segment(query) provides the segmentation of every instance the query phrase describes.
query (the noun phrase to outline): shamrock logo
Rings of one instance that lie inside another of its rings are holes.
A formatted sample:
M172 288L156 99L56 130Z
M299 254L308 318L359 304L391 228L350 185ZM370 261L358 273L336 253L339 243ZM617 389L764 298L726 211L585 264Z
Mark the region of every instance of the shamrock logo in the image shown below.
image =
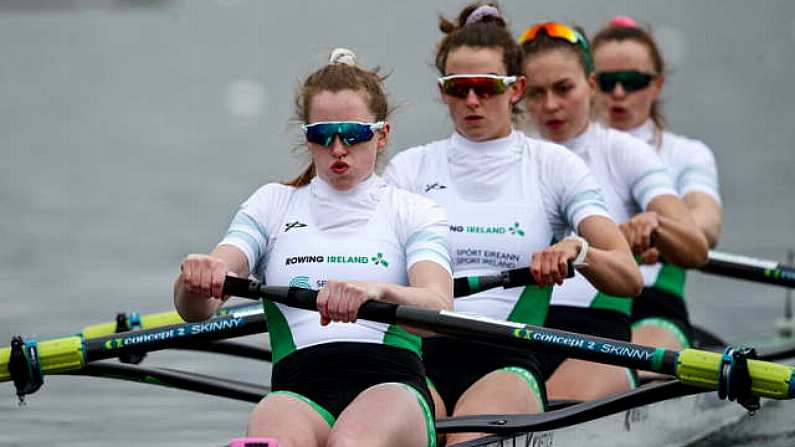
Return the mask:
M526 234L525 233L520 227L518 222L515 222L513 225L508 228L508 231L513 235L517 235L521 237L522 237Z
M376 256L371 257L372 262L376 265L382 265L386 269L389 265L388 261L384 260L383 253L379 252Z

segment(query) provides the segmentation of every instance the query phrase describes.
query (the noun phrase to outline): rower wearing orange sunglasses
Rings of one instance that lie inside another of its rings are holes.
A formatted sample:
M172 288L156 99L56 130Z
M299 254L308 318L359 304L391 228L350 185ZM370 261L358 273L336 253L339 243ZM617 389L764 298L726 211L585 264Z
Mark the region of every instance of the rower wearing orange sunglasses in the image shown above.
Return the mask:
M539 285L512 289L494 289L455 300L455 310L485 317L539 325L544 322L552 284L561 284L567 273L567 261L571 261L606 294L634 294L640 291L640 273L616 224L609 217L597 185L583 161L560 146L527 137L512 125L527 82L521 71L521 50L508 30L498 7L488 4L473 4L462 10L455 24L443 18L439 27L446 35L437 47L436 66L440 74L437 86L455 129L452 137L403 151L392 159L383 176L388 182L435 199L449 214L454 276L493 274L504 269L528 266ZM423 357L435 400L437 417L501 413L534 413L544 410L544 388L538 372L538 358L534 353L439 337L423 339ZM447 441L451 445L480 435L471 433L450 435ZM579 236L565 237L574 230Z
M533 125L543 138L563 145L587 163L600 185L610 212L617 222L634 254L646 261L650 260L650 252L658 252L672 262L684 267L695 267L706 261L707 245L677 194L662 162L651 147L627 134L591 122L591 102L597 81L587 40L581 32L562 23L546 22L530 27L520 38L524 54L523 68L528 80L526 103ZM630 338L629 317L633 294L605 294L588 278L578 274L553 292L549 314L545 326L626 341ZM563 399L593 399L631 388L634 384L634 374L626 369L551 355L544 357L543 369L550 398ZM656 232L656 249L651 244L651 234Z
M651 34L629 17L616 17L594 37L594 56L599 82L599 91L596 97L604 122L612 127L626 131L654 146L675 182L677 191L712 248L717 245L721 228L721 201L718 186L718 177L715 159L709 148L701 142L674 134L667 130L660 111L659 99L665 79L665 63ZM643 292L634 302L631 320L633 342L679 349L690 347L693 335L684 298L686 271L668 262L641 267L646 285Z

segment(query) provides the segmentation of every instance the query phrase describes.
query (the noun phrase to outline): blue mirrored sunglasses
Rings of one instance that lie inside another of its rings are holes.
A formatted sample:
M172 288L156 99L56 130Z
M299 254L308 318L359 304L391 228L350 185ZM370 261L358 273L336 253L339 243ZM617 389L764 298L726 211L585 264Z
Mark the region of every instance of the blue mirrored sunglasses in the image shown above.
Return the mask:
M385 125L384 121L372 123L349 121L337 121L333 122L318 122L310 124L306 124L302 126L308 142L322 145L328 147L332 147L335 135L339 135L341 140L345 145L350 146L371 140L374 135L374 131L384 129Z

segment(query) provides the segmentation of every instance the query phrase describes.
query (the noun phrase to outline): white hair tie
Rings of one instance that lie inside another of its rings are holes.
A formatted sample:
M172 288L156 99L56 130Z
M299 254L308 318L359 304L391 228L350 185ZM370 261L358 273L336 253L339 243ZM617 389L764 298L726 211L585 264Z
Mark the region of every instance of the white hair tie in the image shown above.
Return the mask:
M351 66L357 66L357 58L354 52L348 49L344 48L335 48L331 53L329 60L329 64L343 64Z
M465 23L465 26L475 23L481 22L483 18L489 16L497 18L501 18L502 17L499 10L497 8L490 5L481 5L470 14Z

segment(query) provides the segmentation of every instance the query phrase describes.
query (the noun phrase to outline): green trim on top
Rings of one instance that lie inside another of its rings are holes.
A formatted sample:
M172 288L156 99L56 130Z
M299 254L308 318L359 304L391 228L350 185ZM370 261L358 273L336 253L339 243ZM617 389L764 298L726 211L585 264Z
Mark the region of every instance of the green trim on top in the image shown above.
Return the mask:
M674 265L663 263L655 282L654 287L663 291L667 292L684 300L684 293L687 273L685 269Z
M680 349L690 348L691 344L689 339L678 325L665 318L659 317L649 317L637 321L632 324L631 327L633 331L642 327L656 327L665 330L675 337L680 344Z
M294 392L288 391L275 391L270 393L269 396L279 395L283 395L291 397L301 401L307 404L315 410L324 420L330 428L334 426L336 419L329 411L312 400L304 396Z
M552 286L541 288L535 285L523 287L524 288L513 309L507 319L509 321L538 326L543 325L548 314L550 298L552 293Z
M283 358L291 353L296 351L295 343L285 316L273 302L266 299L262 300L270 338L272 351L272 364L274 365Z
M481 291L480 286L480 282L479 277L475 276L471 276L467 278L468 285L472 294L477 293Z
M618 312L628 316L631 314L632 303L632 299L628 297L613 296L602 292L598 292L592 302L590 307L592 308L608 310Z
M386 345L402 348L410 351L421 357L421 338L410 333L398 325L390 325L384 335L383 342Z

